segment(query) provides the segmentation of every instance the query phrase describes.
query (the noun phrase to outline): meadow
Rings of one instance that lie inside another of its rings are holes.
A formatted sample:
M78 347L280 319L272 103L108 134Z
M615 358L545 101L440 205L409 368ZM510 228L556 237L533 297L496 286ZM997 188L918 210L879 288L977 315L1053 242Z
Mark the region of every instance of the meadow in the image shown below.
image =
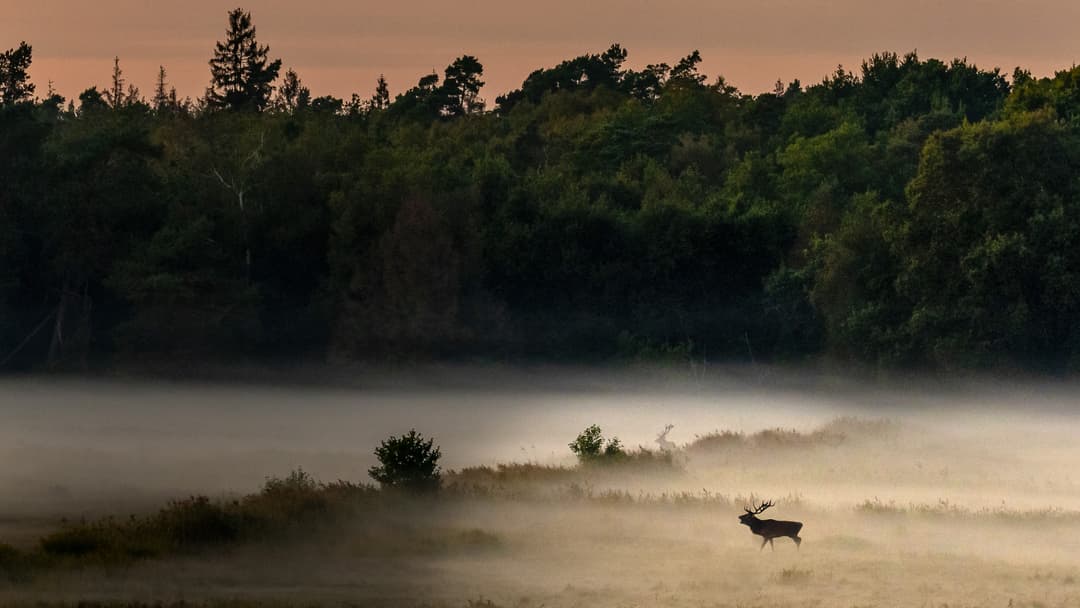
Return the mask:
M323 401L309 388L276 389L281 396L294 391L313 398L306 406L295 405L295 438L316 434L301 419L341 425L347 411L364 420L362 404L394 399L423 410L436 402L426 420L405 406L369 432L411 423L438 438L445 428L446 468L438 495L421 497L380 490L362 475L373 445L356 445L354 454L328 440L270 456L229 422L249 413L241 403L231 410L211 407L252 390L173 387L166 390L179 402L190 400L220 431L220 439L204 434L196 455L151 432L168 418L168 407L130 417L109 451L99 435L84 438L98 451L62 439L65 422L145 398L151 388L96 386L97 402L85 401L81 411L6 408L0 534L0 601L3 605L170 606L728 606L1080 606L1080 491L1073 465L1080 460L1068 386L1004 389L1000 386L890 388L812 387L727 380L722 383L669 383L605 376L565 380L566 392L516 378L515 392L527 405L511 405L502 391L479 384L416 388L415 384L339 389ZM761 516L804 521L801 550L785 538L766 548L737 520L744 508L768 498L777 504ZM623 440L626 457L578 463L567 447L584 418ZM169 475L206 459L222 463L220 477L180 477ZM55 400L62 393L23 383L7 386L4 394ZM160 449L138 463L135 436L156 437ZM483 456L482 420L500 430ZM664 451L654 439L670 422L673 449ZM535 424L509 427L523 409L535 412ZM252 437L265 434L268 417L248 420ZM14 472L55 473L33 486ZM484 397L507 405L502 415L484 410ZM300 461L276 474L258 475L288 459ZM456 416L472 420L459 434L448 421ZM74 480L101 482L96 492ZM531 406L543 400L551 406L540 413ZM163 472L154 485L147 469ZM338 482L348 465L357 472ZM533 443L554 432L549 445Z

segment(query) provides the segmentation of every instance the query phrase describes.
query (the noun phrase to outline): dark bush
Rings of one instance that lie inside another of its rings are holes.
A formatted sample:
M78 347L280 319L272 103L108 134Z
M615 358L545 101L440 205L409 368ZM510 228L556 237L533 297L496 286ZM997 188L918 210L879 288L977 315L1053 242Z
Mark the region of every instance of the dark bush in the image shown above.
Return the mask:
M106 525L97 525L77 524L48 535L41 540L41 549L48 555L60 557L80 557L91 553L100 552L112 546Z
M380 465L371 467L367 473L385 489L393 488L422 493L436 492L439 488L441 480L441 470L438 464L441 454L441 449L433 444L433 439L426 439L414 429L407 434L399 437L392 437L381 442L375 453Z
M601 459L610 460L618 459L627 455L620 441L616 436L605 442L600 426L594 424L587 428L569 445L570 449L578 458L581 463L595 462Z

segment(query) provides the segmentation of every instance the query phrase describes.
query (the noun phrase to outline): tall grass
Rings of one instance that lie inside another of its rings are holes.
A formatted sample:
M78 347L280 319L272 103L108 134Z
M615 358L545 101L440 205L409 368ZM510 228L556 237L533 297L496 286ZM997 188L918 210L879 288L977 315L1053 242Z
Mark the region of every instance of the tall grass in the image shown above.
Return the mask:
M740 449L765 449L770 450L792 448L836 447L846 443L861 441L891 441L899 434L899 425L894 421L886 419L867 419L849 416L836 418L816 429L809 432L801 432L794 429L775 428L762 430L751 434L729 430L718 430L699 436L685 448L688 453L704 453Z
M862 514L892 516L919 516L992 519L1005 521L1022 522L1040 521L1070 523L1080 522L1080 511L1069 510L1053 507L1037 509L1023 509L1004 506L996 507L972 508L961 506L942 499L935 503L909 503L904 506L893 501L885 502L877 498L865 500L855 506L855 511Z
M331 524L356 513L362 507L369 506L379 493L374 487L349 482L319 483L301 469L283 478L269 478L260 492L235 500L212 500L204 496L195 496L171 502L157 512L147 515L64 523L61 529L40 539L37 560L52 563L72 562L93 562L104 563L123 562L169 554L189 552L245 541L282 537L291 533Z

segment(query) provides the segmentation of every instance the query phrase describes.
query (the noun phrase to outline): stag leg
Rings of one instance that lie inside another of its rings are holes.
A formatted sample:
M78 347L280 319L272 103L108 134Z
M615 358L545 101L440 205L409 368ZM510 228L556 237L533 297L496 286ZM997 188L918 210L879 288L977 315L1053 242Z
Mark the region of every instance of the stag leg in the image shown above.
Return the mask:
M795 543L798 551L799 547L800 549L802 539L798 536L791 536L792 539Z
M770 539L766 538L763 538L763 541L761 547L760 545L759 551L763 550L764 547L766 543L768 543Z
M773 541L774 540L773 538L769 538L768 540L771 550L775 551L775 547Z

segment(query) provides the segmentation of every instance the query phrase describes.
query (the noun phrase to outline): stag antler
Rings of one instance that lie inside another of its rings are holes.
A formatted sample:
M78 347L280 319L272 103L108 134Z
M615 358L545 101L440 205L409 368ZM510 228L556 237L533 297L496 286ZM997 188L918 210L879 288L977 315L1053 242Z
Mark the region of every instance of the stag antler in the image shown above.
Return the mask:
M752 510L744 507L744 510L748 513L754 515L762 514L765 510L775 505L770 501L762 502L761 505L756 507Z

